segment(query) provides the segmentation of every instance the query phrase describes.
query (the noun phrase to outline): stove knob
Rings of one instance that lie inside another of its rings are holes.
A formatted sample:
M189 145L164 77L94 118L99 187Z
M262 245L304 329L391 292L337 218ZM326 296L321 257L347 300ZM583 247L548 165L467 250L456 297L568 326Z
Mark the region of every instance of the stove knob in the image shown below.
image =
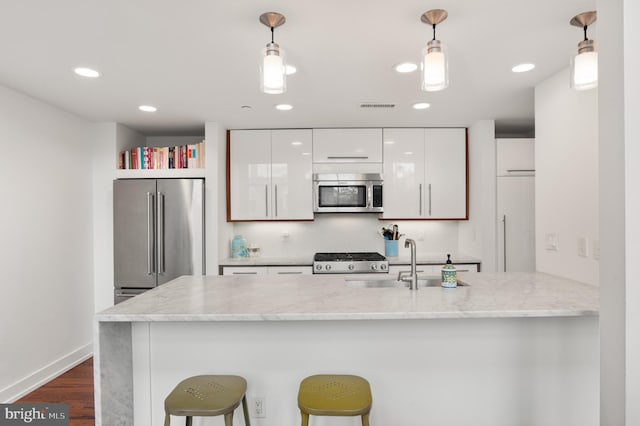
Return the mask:
M349 270L353 270L355 269L355 265L353 264L349 264L348 267Z
M386 264L381 264L380 267L381 270L386 270L387 268Z
M371 267L372 271L373 269L374 271L378 269L378 265L376 264L372 264Z
M316 270L320 271L321 269L322 271L322 266L321 264L317 264L316 266Z
M332 269L331 265L327 264L325 267L326 270L328 271Z

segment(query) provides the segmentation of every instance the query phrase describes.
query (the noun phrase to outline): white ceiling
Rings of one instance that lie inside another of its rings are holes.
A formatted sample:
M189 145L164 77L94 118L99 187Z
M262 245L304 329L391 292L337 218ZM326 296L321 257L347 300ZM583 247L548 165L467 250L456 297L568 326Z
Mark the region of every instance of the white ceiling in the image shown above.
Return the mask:
M495 119L500 132L525 132L533 129L534 85L564 68L583 34L568 22L577 13L595 9L595 0L314 0L183 0L3 0L0 16L0 83L95 122L119 122L148 135L203 133L204 121L216 121L229 128L360 126L467 126L480 119ZM395 63L419 60L421 50L431 37L431 29L419 20L424 11L444 7L450 15L438 28L437 35L449 48L450 86L442 92L421 92L418 72L402 76L391 69ZM269 95L259 92L258 73L261 48L270 40L269 29L258 22L259 14L272 10L286 15L287 23L275 31L275 40L287 53L288 61L296 66L299 72L288 78L288 91L281 95ZM81 79L71 71L78 66L93 67L103 74L98 80ZM394 110L360 109L361 102L390 102L398 104ZM526 74L513 74L510 67L521 62L535 62L536 69ZM137 111L138 104L154 104L159 110L152 114ZM410 107L417 101L431 102L432 108L417 112ZM295 108L287 113L274 110L274 104L291 103ZM590 37L597 39L595 26L589 30Z

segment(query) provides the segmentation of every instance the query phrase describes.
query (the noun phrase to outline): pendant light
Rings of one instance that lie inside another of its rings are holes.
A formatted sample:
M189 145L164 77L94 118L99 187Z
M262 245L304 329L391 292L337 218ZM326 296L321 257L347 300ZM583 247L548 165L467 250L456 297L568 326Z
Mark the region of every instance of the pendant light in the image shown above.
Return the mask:
M571 57L571 87L576 90L585 90L597 87L598 83L598 55L596 48L595 41L587 38L587 27L597 20L597 11L583 12L570 20L571 25L583 28L584 34L584 39L578 45L578 54Z
M421 75L422 85L421 87L423 91L437 91L445 89L449 85L448 70L448 63L446 51L441 41L436 39L436 25L440 23L446 19L448 15L447 11L440 9L426 11L421 17L421 21L426 24L431 25L433 29L433 39L428 42L422 53L422 61L421 65L422 69Z
M282 14L274 12L268 12L260 15L260 22L271 29L271 42L266 45L266 48L262 49L262 60L260 70L260 87L262 92L270 94L280 94L286 92L286 76L285 69L284 52L274 40L274 29L285 23L285 18Z

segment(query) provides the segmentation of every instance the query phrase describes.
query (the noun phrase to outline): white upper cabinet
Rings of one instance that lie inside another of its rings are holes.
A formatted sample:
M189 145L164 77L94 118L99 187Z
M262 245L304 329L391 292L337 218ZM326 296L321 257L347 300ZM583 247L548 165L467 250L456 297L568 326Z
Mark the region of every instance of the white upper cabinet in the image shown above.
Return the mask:
M382 129L376 128L368 128L364 129L356 128L346 128L344 129L313 129L313 162L318 163L347 163L351 162L362 163L382 163L383 159L382 136Z
M447 128L435 129L425 129L425 180L427 192L425 211L427 217L438 219L467 219L467 161L466 130L459 128Z
M271 181L271 130L235 130L231 132L230 153L230 212L232 220L267 220L270 216L269 204Z
M467 220L467 159L466 130L459 128L445 128L441 129L384 129L384 218L395 219L454 219Z
M496 139L497 166L497 176L523 176L535 174L535 146L534 139Z
M312 191L312 166L311 159L312 145L310 128L297 130L231 130L230 135L230 193L229 220L313 220Z
M299 130L273 130L271 138L272 208L272 218L278 220L313 219L312 168L312 131L307 129Z
M425 154L424 129L384 129L384 159L383 174L384 178L383 195L384 217L393 218L418 218L423 217L423 187L425 183Z

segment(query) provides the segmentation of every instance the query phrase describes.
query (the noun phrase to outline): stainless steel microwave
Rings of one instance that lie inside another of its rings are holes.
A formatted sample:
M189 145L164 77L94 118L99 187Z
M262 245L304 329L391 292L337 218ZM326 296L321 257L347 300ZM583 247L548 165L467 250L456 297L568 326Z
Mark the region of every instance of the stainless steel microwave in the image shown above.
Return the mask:
M324 173L313 175L314 195L314 213L361 213L365 212L374 213L383 212L383 180L381 174L345 174Z

